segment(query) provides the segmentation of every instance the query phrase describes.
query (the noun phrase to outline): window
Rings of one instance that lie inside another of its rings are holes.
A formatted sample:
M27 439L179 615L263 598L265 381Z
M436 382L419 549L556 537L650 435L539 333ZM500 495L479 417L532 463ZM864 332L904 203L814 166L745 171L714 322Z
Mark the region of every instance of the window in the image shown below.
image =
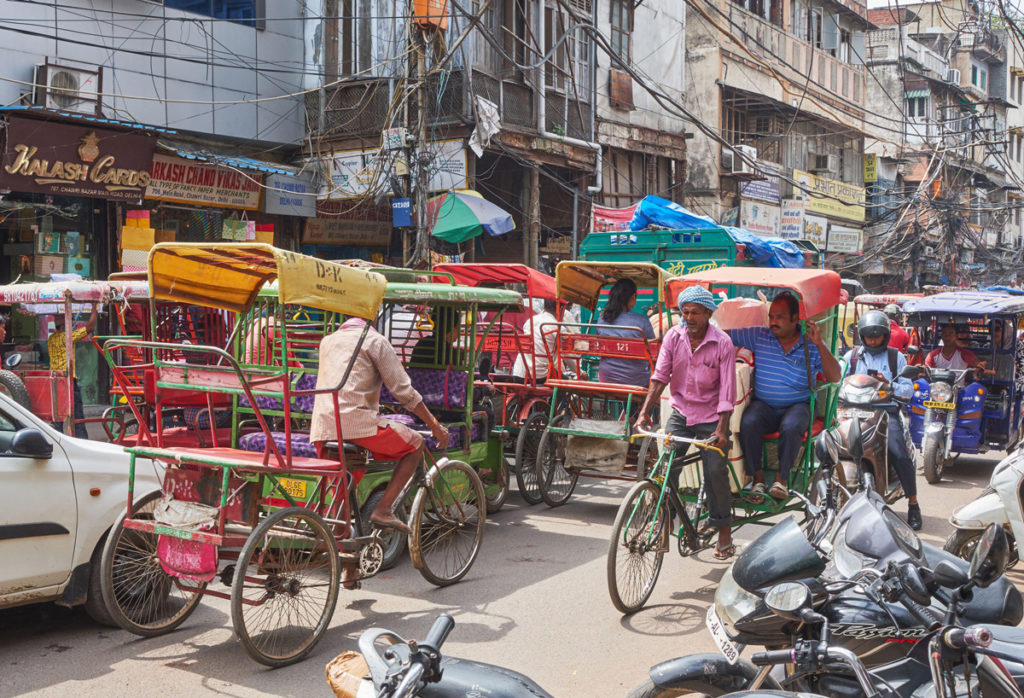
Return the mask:
M611 0L611 44L613 51L627 63L631 63L631 36L633 29L633 7L632 0Z
M845 63L851 63L851 54L852 34L849 30L840 28L839 33L839 46L837 58Z
M812 10L809 14L809 20L807 41L812 44L815 48L821 49L823 36L823 14L819 11Z
M221 19L262 29L265 29L265 0L162 0L162 4L166 7L193 13L217 19Z
M975 63L972 63L971 72L971 84L983 91L987 91L987 76L988 72L985 67Z
M925 96L907 97L907 116L911 118L922 118L927 116L927 109L928 97Z
M372 65L372 44L370 8L368 0L341 0L338 5L341 16L338 23L340 37L339 46L339 67L341 75L353 75L369 70Z
M589 83L590 55L590 36L587 32L577 29L571 32L555 51L548 64L545 74L546 84L560 90L572 89L575 84L575 92L581 96L586 94L586 87ZM545 11L545 53L550 52L560 37L574 25L574 20L564 10L547 7ZM624 59L628 61L628 54L621 54ZM575 1L574 5L581 4Z

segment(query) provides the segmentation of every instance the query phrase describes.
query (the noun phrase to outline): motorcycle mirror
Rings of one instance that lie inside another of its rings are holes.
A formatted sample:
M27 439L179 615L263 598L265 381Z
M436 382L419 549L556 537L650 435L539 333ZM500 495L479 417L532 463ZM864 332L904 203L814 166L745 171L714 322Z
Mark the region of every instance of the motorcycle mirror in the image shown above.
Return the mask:
M968 575L972 583L979 588L986 588L999 578L1006 570L1009 559L1009 544L1004 528L992 522L983 532L973 554Z
M800 620L800 611L811 606L811 594L809 588L801 582L785 582L774 586L768 591L764 598L765 605L776 615L788 620Z
M831 454L831 450L828 441L828 437L826 433L816 441L814 449L816 460L824 466L830 466L834 465Z
M931 596L923 580L919 569L915 564L908 562L898 566L896 571L898 579L903 590L910 599L916 603L922 605L929 605L931 602Z
M921 348L916 345L908 345L905 350L905 353L909 355L921 355Z
M23 358L20 353L14 353L6 357L3 362L4 366L8 369L12 369L16 367L21 364Z
M914 380L918 378L922 375L923 371L920 366L911 366L909 365L904 367L900 373L900 377Z
M959 588L969 581L968 576L958 567L947 560L938 563L932 572L932 576L937 583L944 588L953 589Z

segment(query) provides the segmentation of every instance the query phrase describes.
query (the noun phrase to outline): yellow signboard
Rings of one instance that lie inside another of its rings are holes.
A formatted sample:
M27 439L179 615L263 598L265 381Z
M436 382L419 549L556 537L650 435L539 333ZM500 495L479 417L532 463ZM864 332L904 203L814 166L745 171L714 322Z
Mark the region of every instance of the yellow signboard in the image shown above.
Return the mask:
M878 176L878 165L877 154L864 154L864 169L863 178L865 183L872 183L877 182Z
M865 221L864 187L848 184L835 180L820 177L804 171L794 170L793 178L803 188L797 191L797 196L806 200L806 211L810 213L818 213L837 218L860 222Z

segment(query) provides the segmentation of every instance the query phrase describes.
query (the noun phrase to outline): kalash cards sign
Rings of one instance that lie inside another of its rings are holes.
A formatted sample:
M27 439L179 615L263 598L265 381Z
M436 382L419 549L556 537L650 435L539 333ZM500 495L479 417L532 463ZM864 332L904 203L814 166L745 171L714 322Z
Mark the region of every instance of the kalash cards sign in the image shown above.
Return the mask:
M26 119L10 116L8 120L2 162L0 166L0 186L14 191L43 193L51 195L95 197L123 201L138 201L142 199L150 178L149 173L155 147L155 138L141 133L125 133L42 120Z

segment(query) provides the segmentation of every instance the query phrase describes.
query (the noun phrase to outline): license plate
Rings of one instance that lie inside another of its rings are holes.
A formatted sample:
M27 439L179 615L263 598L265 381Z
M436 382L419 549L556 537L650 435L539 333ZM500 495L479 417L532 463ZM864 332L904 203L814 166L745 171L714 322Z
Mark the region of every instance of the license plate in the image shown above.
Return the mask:
M949 410L955 408L955 403L951 402L924 401L923 404L926 408L941 409L945 409Z
M873 417L874 413L866 410L850 409L842 409L839 416L842 418L859 419L869 419Z
M280 488L286 492L289 496L297 498L305 498L307 491L307 482L303 480L299 480L284 478L279 479Z
M735 664L738 660L740 656L740 651L736 644L731 641L725 630L724 625L715 610L714 606L710 606L706 618L706 625L716 645L730 664Z

